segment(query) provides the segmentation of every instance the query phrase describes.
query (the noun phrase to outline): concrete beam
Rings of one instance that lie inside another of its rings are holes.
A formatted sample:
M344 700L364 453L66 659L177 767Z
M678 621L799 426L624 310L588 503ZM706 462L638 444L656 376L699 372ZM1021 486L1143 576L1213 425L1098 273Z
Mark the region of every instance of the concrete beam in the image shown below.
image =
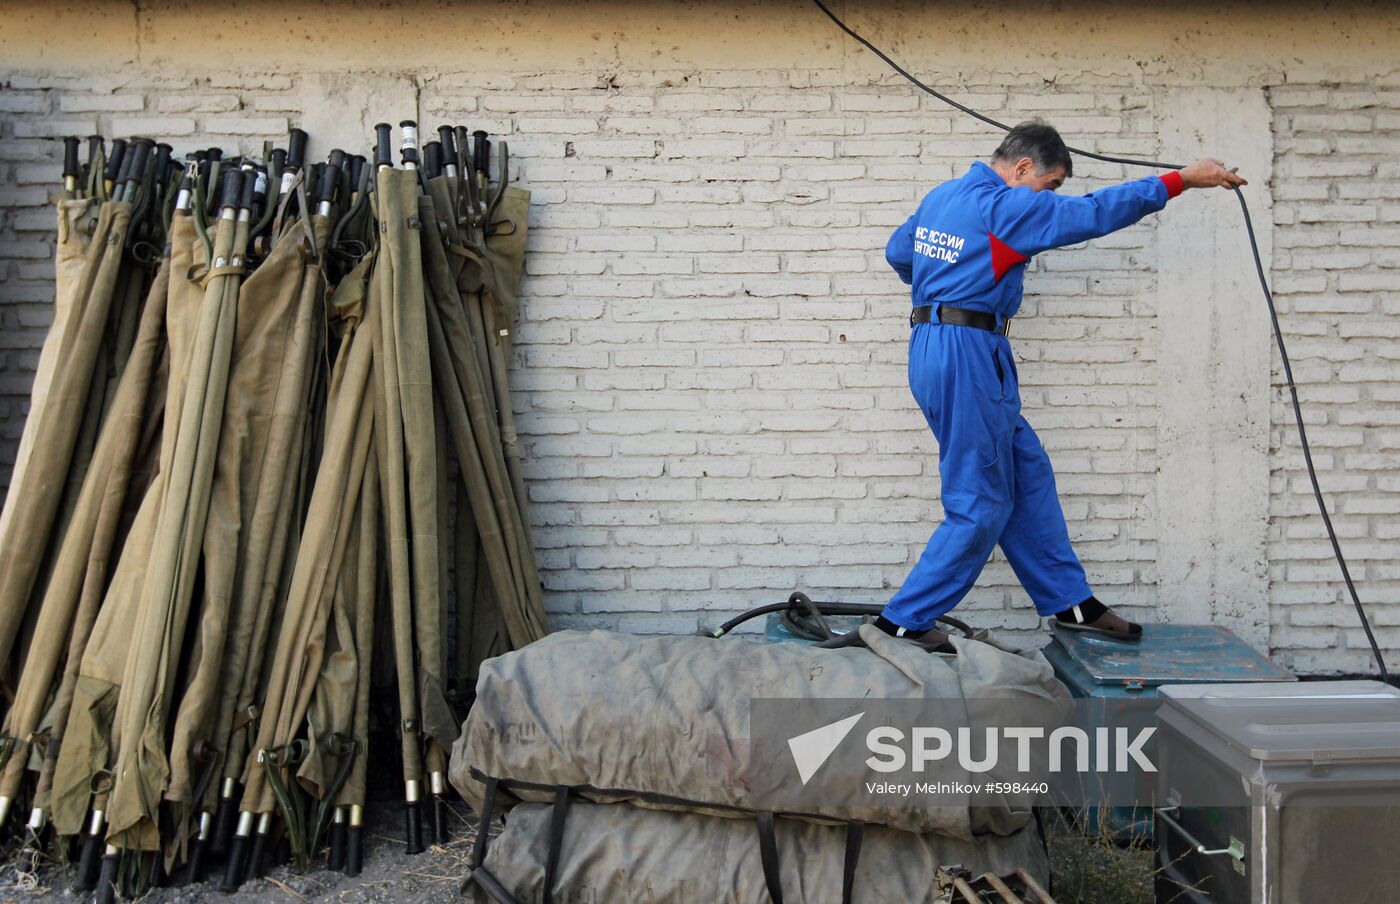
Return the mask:
M1268 649L1268 538L1271 328L1249 253L1246 230L1236 197L1222 190L1195 190L1173 201L1160 217L1158 284L1159 366L1158 480L1160 616L1166 621L1224 623L1253 644ZM1271 261L1272 220L1269 181L1273 154L1270 110L1262 91L1175 87L1162 92L1156 103L1163 159L1182 163L1207 154L1239 166L1251 183L1246 192L1266 269Z

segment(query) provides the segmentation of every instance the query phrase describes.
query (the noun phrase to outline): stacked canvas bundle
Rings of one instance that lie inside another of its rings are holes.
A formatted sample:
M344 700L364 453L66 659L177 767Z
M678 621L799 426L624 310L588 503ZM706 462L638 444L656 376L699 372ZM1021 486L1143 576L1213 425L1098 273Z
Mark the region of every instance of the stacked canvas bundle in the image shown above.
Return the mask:
M865 625L858 630L867 647L835 649L694 637L639 637L598 632L563 632L488 662L482 667L477 702L452 753L451 781L485 819L504 810L504 834L488 843L481 831L470 881L479 900L546 902L555 894L601 901L827 902L934 901L934 869L950 863L1001 874L1022 866L1044 883L1048 867L1028 796L972 797L931 807L919 798L835 797L828 803L806 797L801 809L773 808L784 781L798 782L797 774L746 761L760 727L749 724L754 699L817 701L1014 701L1020 709L1042 712L1048 726L1067 716L1068 694L1039 653L1017 654L974 640L955 639L956 655L936 655Z

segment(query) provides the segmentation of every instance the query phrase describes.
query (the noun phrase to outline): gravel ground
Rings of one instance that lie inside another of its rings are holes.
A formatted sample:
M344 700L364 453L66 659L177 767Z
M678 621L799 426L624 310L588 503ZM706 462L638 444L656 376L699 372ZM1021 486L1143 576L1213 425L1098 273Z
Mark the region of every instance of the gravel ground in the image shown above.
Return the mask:
M413 857L404 854L400 811L390 803L371 809L363 871L354 879L318 866L302 873L287 865L271 870L266 878L248 881L234 894L221 894L216 878L195 886L157 888L137 900L154 904L250 904L254 902L311 902L321 904L462 904L457 889L465 873L475 831L466 805L458 802L453 811L453 839ZM1061 819L1049 819L1046 825L1058 904L1151 904L1152 855L1149 847L1139 844L1125 844L1107 832L1087 832ZM0 904L29 901L80 902L93 897L69 890L70 867L50 865L31 878L16 874L14 842L5 849L6 861L0 869Z
M274 868L265 879L248 880L236 893L222 894L215 878L194 886L157 888L137 900L154 904L177 904L269 902L336 902L340 904L449 904L461 904L456 890L467 869L467 862L475 833L465 805L459 802L454 810L453 837L448 843L434 846L414 857L403 853L402 814L392 804L370 809L363 871L354 879L319 866L302 873L289 866ZM13 842L6 849L6 862L0 869L0 904L29 901L73 902L92 899L92 895L70 891L71 867L50 864L33 877L17 875Z

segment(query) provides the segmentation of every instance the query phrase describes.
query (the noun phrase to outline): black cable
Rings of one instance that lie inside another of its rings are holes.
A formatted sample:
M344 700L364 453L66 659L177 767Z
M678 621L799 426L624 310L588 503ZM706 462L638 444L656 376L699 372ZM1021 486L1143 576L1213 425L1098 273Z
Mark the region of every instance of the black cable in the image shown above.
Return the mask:
M1012 127L985 115L956 101L925 84L903 68L882 51L839 19L821 0L813 0L816 6L844 32L877 56L895 71L920 89L941 101L974 118L1004 131L1010 131ZM1140 160L1099 154L1088 150L1067 146L1068 151L1087 158L1109 163L1177 170L1182 169L1182 165L1162 162Z
M1328 512L1317 477L1288 356L1273 296L1268 284L1251 219L1243 193L1237 185L1232 188L1240 203L1260 286L1269 309L1275 340L1280 353L1299 436L1311 485L1337 561L1382 679L1389 682L1389 673L1352 579ZM964 105L923 83L869 41L846 25L820 0L811 1L845 33L873 53L899 74L923 91L969 116L1004 131L1010 131L1011 127ZM1115 157L1067 146L1070 152L1090 159L1116 164L1178 170L1182 165L1161 162Z
M700 630L699 635L717 638L725 636L747 621L773 613L780 613L781 623L795 637L826 647L858 645L858 635L853 631L840 636L832 630L826 620L830 616L857 616L874 618L880 614L884 607L878 604L827 602L814 602L805 594L799 591L792 594L786 602L759 606L732 618L714 630ZM967 623L947 615L936 618L937 623L953 628L967 638L976 638L977 634Z
M1367 616L1354 584L1329 515L1316 473L1301 411L1298 395L1273 296L1267 281L1245 197L1239 188L1235 186L1234 191L1240 202L1259 282L1269 309L1277 346L1279 350L1299 436L1311 485L1337 561L1356 611L1383 680L1389 682L1389 675Z

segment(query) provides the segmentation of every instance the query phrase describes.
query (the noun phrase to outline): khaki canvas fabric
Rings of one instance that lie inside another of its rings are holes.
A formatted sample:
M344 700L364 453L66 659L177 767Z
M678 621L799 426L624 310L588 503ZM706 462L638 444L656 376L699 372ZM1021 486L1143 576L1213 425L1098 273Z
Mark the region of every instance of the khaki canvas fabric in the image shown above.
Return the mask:
M419 739L422 728L415 651L421 640L416 626L425 616L437 613L440 603L436 498L436 442L421 252L417 172L385 169L377 173L377 214L381 235L369 295L369 316L374 352L375 433L383 508L394 647L392 655L397 668L401 743L405 781L422 781L424 761ZM435 741L428 746L429 769L445 771L445 754Z
M357 498L323 643L321 669L305 716L309 751L297 774L300 783L317 798L330 804L363 803L363 790L345 796L343 787L336 786L347 766L359 765L367 745L367 736L360 733L356 725L359 681L368 680L378 573L378 472L372 444L367 444L367 456L362 471L361 485L352 491Z
M53 315L40 355L30 393L30 404L10 480L11 487L22 484L42 417L60 350L69 339L69 316L74 306L75 294L80 284L101 202L96 199L63 199L57 203L57 240L55 252L55 286ZM0 538L6 534L16 507L8 498L0 514Z
M4 505L14 512L0 537L0 649L0 664L9 662L16 637L26 616L63 497L75 446L91 394L95 369L123 266L123 246L130 223L131 206L123 201L103 204L85 255L82 270L72 289L73 296L62 340L53 353L53 374L35 426L29 459L22 470L22 482L12 483Z
M67 836L83 830L95 777L109 775L117 699L129 653L167 477L170 471L186 386L189 361L204 302L204 289L186 276L196 269L203 270L207 263L202 243L197 240L191 216L179 214L172 219L171 258L166 308L167 378L157 473L143 495L107 588L88 587L84 591L102 593L90 636L79 649L71 649L61 694L73 694L55 769L51 815L57 832Z
M503 206L511 218L507 233L465 247L445 208L451 190L446 179L433 182L435 206L423 198L423 261L430 300L428 319L432 366L443 415L459 463L460 483L456 544L456 668L459 674L474 670L485 654L537 640L545 634L545 616L529 526L505 372L514 306L502 313L493 295L479 288L502 285L501 293L512 298L522 270L529 193L509 188Z
M263 712L257 728L257 738L243 774L245 789L242 808L245 812L270 812L274 801L261 764L256 761L256 752L281 747L297 737L314 693L325 655L328 622L353 532L347 528L355 516L366 469L370 460L375 427L374 402L370 395L371 344L358 331L342 349L332 381L325 452L312 492L306 528L303 533L272 661ZM342 704L348 711L354 705L351 699Z
M434 222L424 216L423 259L430 299L427 315L430 356L446 429L451 438L468 504L458 512L458 531L466 531L482 549L484 570L494 585L503 589L498 598L504 619L513 620L519 634L543 636L542 606L537 620L531 604L531 586L539 587L527 536L522 544L522 525L502 456L492 400L483 378L483 368L460 295L451 274L451 265ZM446 747L455 741L459 729L444 702L424 714L425 728ZM477 588L469 575L459 574L457 592L459 620L472 611L471 593ZM430 676L425 676L425 697L437 703L444 698L441 666ZM445 653L440 637L432 651L438 662Z
M336 525L308 519L304 535L299 523L306 508L305 494L315 494L310 484L315 435L304 416L295 422L302 433L297 441L303 458L300 466L285 471L277 496L276 530L269 539L262 581L253 581L250 574L240 580L238 615L232 627L225 667L217 726L224 726L216 741L222 759L223 779L244 782L252 740L250 729L258 703L264 700L275 662L272 647L276 644L298 557L297 550L302 543L315 544L317 533L335 529ZM330 379L328 408L335 411L344 392L344 362L348 362L352 338L363 316L369 268L373 258L367 258L339 283L329 299L329 320L341 333L341 351ZM213 805L214 789L212 782L206 798L206 806ZM333 460L321 454L322 463L329 468ZM365 349L363 366L367 372L369 352ZM287 229L300 232L300 223L292 223Z
M509 389L508 373L513 345L513 330L517 314L519 281L523 272L530 192L515 188L507 188L497 214L495 228L485 242L485 255L490 273L484 292L478 296L479 311L468 306L473 325L480 317L482 334L486 339L489 378L494 391L502 451L524 527L528 527L528 500L520 464L520 453Z
M130 359L121 379L68 528L57 555L53 574L39 605L39 615L12 705L5 718L4 733L19 744L0 781L0 795L13 798L19 790L25 749L33 732L46 735L65 724L72 691L60 692L53 704L55 676L61 675L68 652L76 645L78 656L89 635L110 570L110 562L119 545L128 493L132 489L133 468L142 440L162 400L166 301L171 267L168 257L161 267L144 308ZM40 794L47 799L47 790L41 782Z
M934 655L865 624L859 634L869 647L826 650L794 644L759 644L737 639L665 636L647 637L601 632L564 631L483 664L474 706L453 753L451 780L467 801L479 809L485 788L470 771L501 779L548 785L586 786L666 796L708 805L752 810L763 791L746 763L751 699L1012 700L1041 703L1052 727L1068 716L1069 694L1040 653L1012 654L986 643L955 638L956 656ZM916 832L938 832L968 839L981 832L1010 833L1030 820L1029 798L1007 796L998 804L928 806L919 798L872 798L863 803L836 802L813 811L815 816L885 825ZM716 743L731 753L733 768L716 768ZM931 767L925 779L967 780L966 773L942 775ZM939 768L957 769L957 763L943 761ZM526 799L549 799L521 790ZM524 744L517 737L548 739Z
M354 606L353 638L356 669L349 736L355 745L351 767L333 802L338 806L364 806L367 793L366 783L369 735L369 707L376 614L383 571L379 562L379 539L377 526L380 522L379 472L374 449L370 449L357 517L358 543L353 561L347 561L347 576L353 568L354 592L349 594ZM323 788L327 785L324 774L329 771L324 763L309 759L307 768L300 778ZM332 687L323 692L331 699L342 690ZM326 719L325 723L331 731L341 731L340 726ZM321 724L313 715L313 725Z
M214 239L213 264L206 277L204 299L186 370L188 380L165 479L157 524L133 634L134 644L127 659L117 711L117 753L108 812L108 839L127 849L157 850L160 846L155 817L169 777L166 731L185 626L191 607L216 462L238 314L238 300L249 227L247 221L220 218Z
M312 234L318 238L316 247L306 247L300 223L283 233L270 255L241 286L235 337L212 493L203 542L204 583L197 648L188 667L189 675L171 733L170 780L165 799L192 804L197 784L208 781L205 773L221 765L214 757L223 744L213 738L216 714L222 709L221 683L229 630L258 600L248 589L261 590L273 539L285 531L277 519L292 516L280 491L286 474L300 467L302 430L308 412L314 371L323 342L324 286L317 260L323 252L330 225L324 217L313 217Z
M752 822L638 808L625 804L601 805L577 801L569 807L554 890L554 901L603 902L643 902L653 904L771 904L760 859L757 830ZM1043 887L1048 887L1049 864L1037 826L1033 823L1008 836L983 836L972 842L942 835L914 834L876 826L866 828L855 875L853 904L935 904L938 898L934 877L937 866L961 864L977 874L990 871L1001 876L1022 867ZM784 901L790 904L841 904L846 831L842 828L778 818L775 831ZM543 901L551 807L525 803L508 812L503 834L491 841L484 866L522 904ZM472 885L475 904L489 904L489 897Z
M351 529L352 535L337 587L335 649L322 671L308 717L313 748L297 778L322 799L331 791L332 775L345 766L342 758L327 742L337 734L354 744L348 772L330 804L347 807L365 804L369 733L369 705L376 622L385 571L381 558L380 536L382 520L378 441L370 446ZM340 283L333 297L331 315L342 340L340 358L349 358L349 349L358 348L356 355L373 354L373 326L366 323L367 279L373 260L371 255ZM360 390L370 397L370 419L377 404L371 379ZM340 397L332 382L331 399ZM349 711L348 732L345 718Z
M363 779L355 784L354 773L363 776L368 739L367 724L359 725L360 689L364 683L366 704L379 582L379 470L373 438L375 405L370 374L373 352L372 327L365 323L367 259L345 279L331 298L330 315L341 344L330 385L327 418L327 461L312 492L312 509L317 512L331 493L340 495L339 512L322 523L310 521L302 542L308 554L329 558L311 550L325 546L327 530L346 534L337 569L328 561L318 563L321 603L329 593L328 622L296 639L303 649L312 648L298 674L298 685L315 683L304 713L281 721L280 730L294 729L304 717L307 727L308 752L296 774L298 781L319 800L317 817L327 819L331 805L363 804ZM345 437L353 437L350 455L364 459L341 469L330 460L338 455L343 461ZM305 686L298 686L291 699L304 700ZM319 657L321 671L316 675L314 657Z
M73 682L73 698L55 770L51 815L57 832L66 836L82 831L94 787L94 777L109 773L118 726L114 722L123 673L132 644L137 610L149 560L149 539L155 534L162 480L158 477L142 504L119 559L108 593L101 607Z

